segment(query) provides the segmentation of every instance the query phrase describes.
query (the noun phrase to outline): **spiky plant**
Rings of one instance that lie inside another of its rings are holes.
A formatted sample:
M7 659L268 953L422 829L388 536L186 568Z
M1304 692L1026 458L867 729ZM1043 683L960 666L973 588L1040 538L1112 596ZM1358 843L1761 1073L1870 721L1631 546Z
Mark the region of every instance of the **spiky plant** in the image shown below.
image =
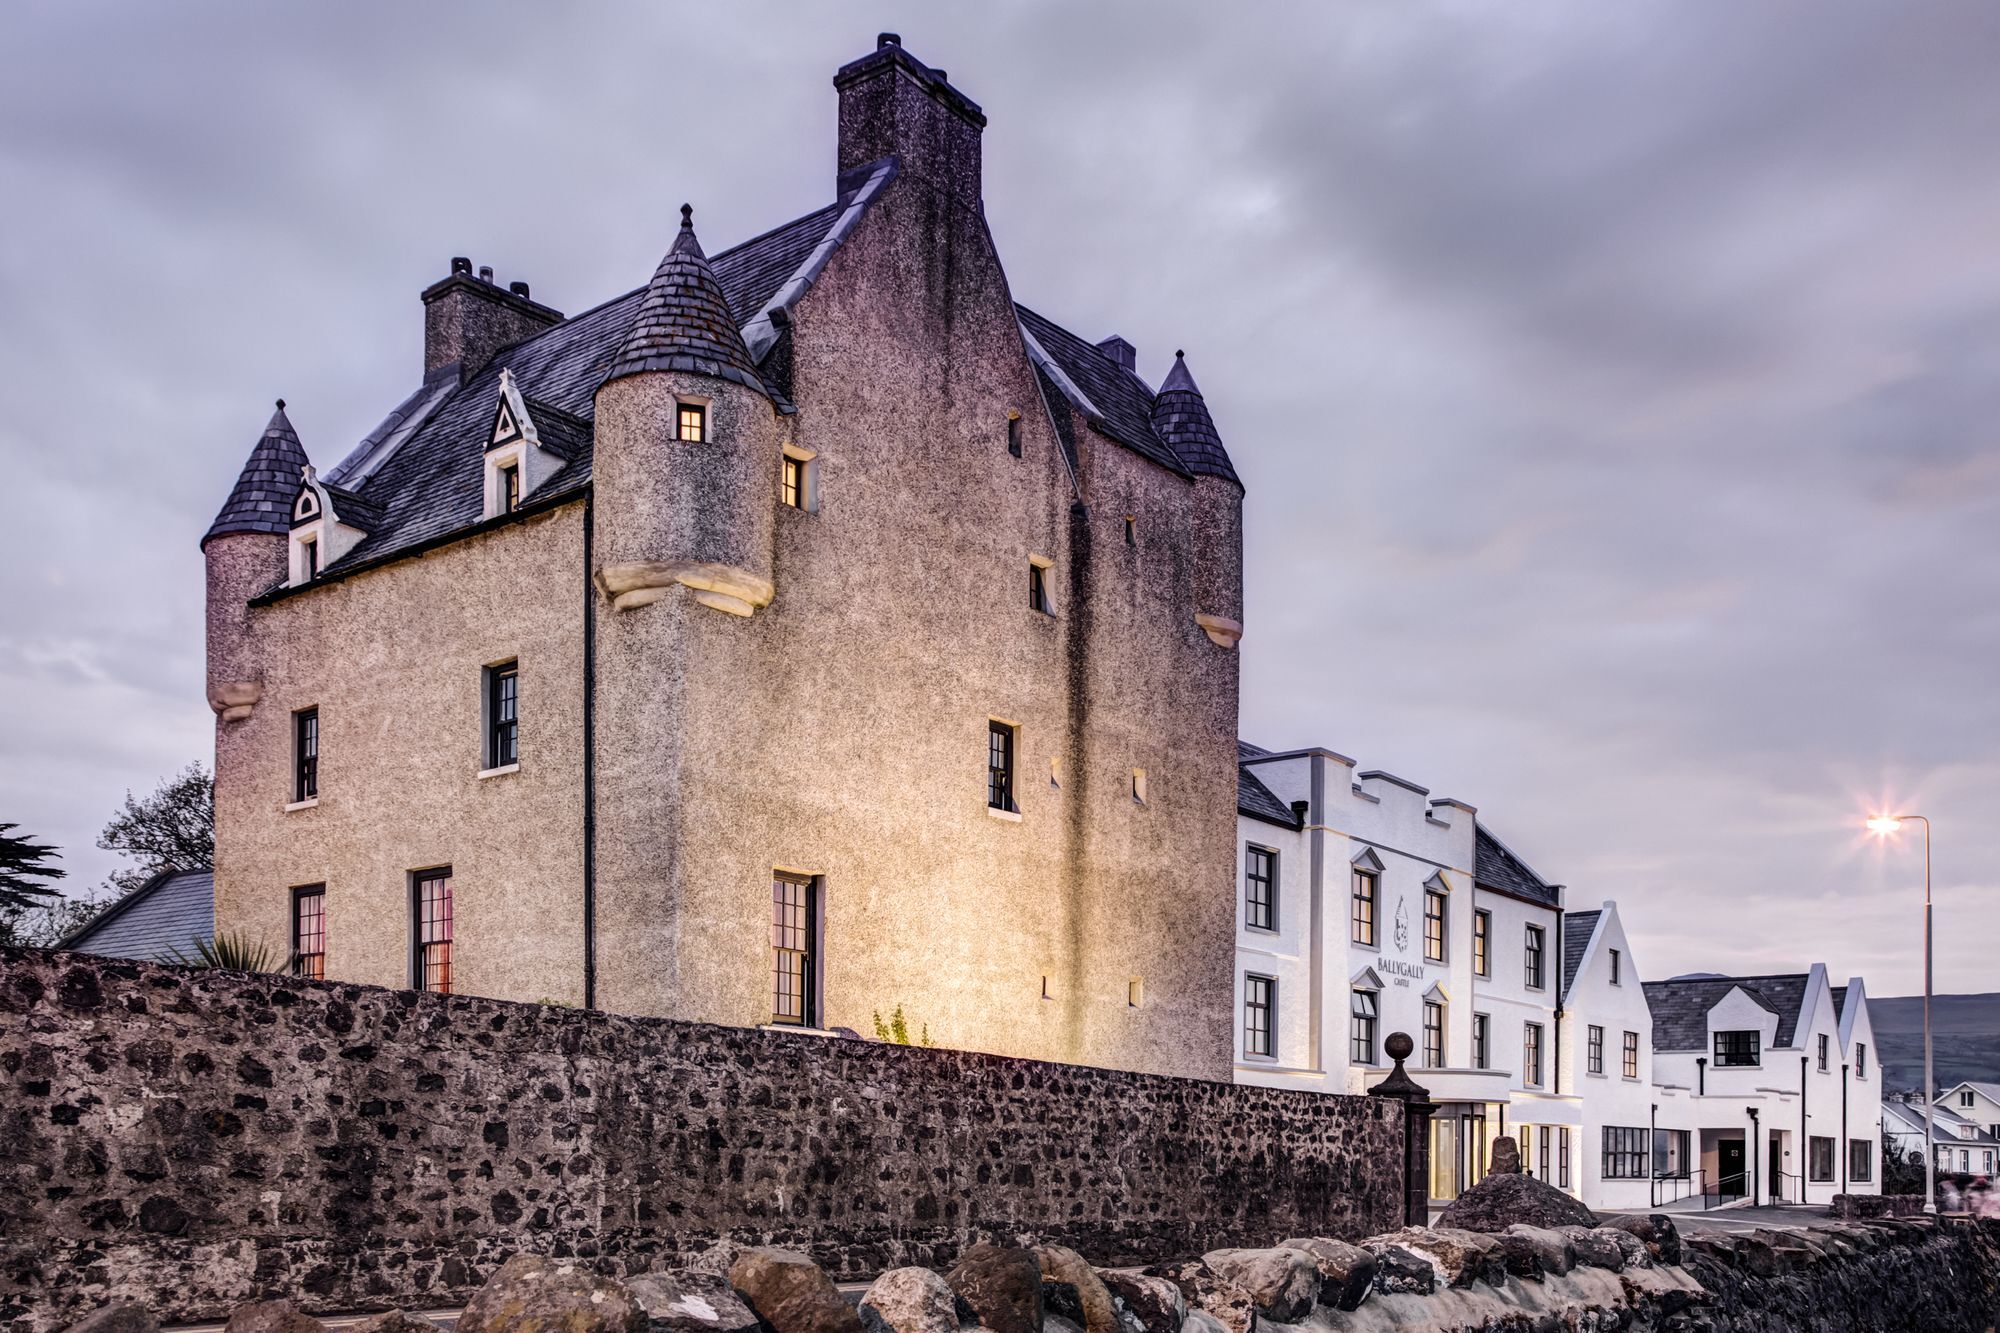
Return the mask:
M223 932L211 937L198 937L191 942L195 955L191 957L178 950L172 950L168 961L183 967L251 972L271 972L277 970L278 959L275 953L261 938L253 939L245 932Z

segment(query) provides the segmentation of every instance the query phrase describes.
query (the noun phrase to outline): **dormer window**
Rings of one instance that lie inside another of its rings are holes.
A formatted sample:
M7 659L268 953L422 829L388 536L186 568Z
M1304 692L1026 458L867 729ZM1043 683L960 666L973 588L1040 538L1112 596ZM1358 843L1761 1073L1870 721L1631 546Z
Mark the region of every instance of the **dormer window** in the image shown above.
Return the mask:
M706 440L706 408L704 404L682 401L677 406L676 439L686 442L701 442Z
M293 587L309 584L361 542L377 517L375 507L355 494L322 481L310 465L302 469L300 489L292 505L288 582Z
M509 514L518 510L521 498L520 483L520 469L518 463L510 463L497 468L498 513Z
M486 447L483 518L493 519L518 512L527 498L561 469L566 459L543 444L536 424L510 369L501 370L500 393Z

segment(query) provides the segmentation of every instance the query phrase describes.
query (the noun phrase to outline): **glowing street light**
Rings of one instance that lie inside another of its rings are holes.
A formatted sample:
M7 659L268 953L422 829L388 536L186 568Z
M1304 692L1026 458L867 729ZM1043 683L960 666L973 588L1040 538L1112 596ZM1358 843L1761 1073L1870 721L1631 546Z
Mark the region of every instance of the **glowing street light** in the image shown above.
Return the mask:
M1886 837L1900 831L1906 822L1920 822L1924 827L1924 1088L1926 1140L1924 1153L1925 1167L1925 1213L1936 1214L1935 1198L1936 1156L1934 1121L1933 1056L1931 1013L1932 985L1932 921L1930 821L1922 815L1900 814L1874 816L1865 821L1869 830Z

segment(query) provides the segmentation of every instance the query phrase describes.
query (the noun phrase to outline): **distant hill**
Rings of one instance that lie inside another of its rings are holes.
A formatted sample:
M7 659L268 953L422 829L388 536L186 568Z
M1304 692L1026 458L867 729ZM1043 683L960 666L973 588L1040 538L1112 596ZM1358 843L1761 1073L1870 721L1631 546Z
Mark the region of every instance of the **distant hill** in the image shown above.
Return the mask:
M2000 1083L2000 993L1965 995L1939 995L1932 998L1934 1069L1937 1086L1944 1089L1966 1080ZM1881 998L1869 997L1869 1011L1878 1046L1877 1057L1885 1076L1884 1091L1913 1090L1922 1085L1923 1051L1922 996Z

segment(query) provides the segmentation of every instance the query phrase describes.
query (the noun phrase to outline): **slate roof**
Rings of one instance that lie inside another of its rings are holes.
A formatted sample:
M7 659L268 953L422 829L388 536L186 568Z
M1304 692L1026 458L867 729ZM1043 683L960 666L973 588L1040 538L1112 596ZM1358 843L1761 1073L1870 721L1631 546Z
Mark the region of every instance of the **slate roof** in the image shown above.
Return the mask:
M1095 429L1163 467L1183 476L1195 475L1178 453L1158 435L1153 422L1155 394L1135 372L1127 369L1108 352L1017 303L1016 309L1023 327L1087 401L1082 401L1058 387L1058 396L1075 404Z
M1563 918L1562 995L1569 996L1586 949L1602 914L1601 910L1572 912Z
M260 438L255 444L235 484L202 541L233 533L256 533L285 534L289 532L292 503L297 496L308 457L280 402Z
M1503 893L1553 908L1561 907L1561 887L1547 883L1493 835L1481 822L1476 826L1474 878L1476 886Z
M195 939L212 937L214 930L213 872L205 870L163 872L68 933L56 947L102 956L153 961L170 960L176 952L192 956Z
M651 371L681 371L727 379L765 393L734 314L693 230L691 205L683 205L680 230L645 291L632 327L606 377L606 382Z
M1221 477L1241 486L1194 378L1187 368L1183 351L1177 351L1175 363L1154 401L1150 422L1158 436L1173 450L1191 474Z
M2000 1141L1982 1126L1941 1106L1934 1106L1932 1117L1932 1143L1939 1145L1966 1148L1992 1148L2000 1145ZM1901 1122L1899 1133L1923 1136L1925 1115L1921 1105L1913 1106L1893 1098L1884 1098L1881 1108L1884 1114ZM1975 1132L1968 1138L1961 1133L1961 1126L1971 1125Z
M1773 1048L1791 1047L1809 975L1802 973L1752 977L1691 977L1644 983L1643 988L1653 1015L1654 1049L1662 1051L1705 1051L1708 1044L1707 1013L1733 989L1740 988L1779 1019L1772 1044Z

